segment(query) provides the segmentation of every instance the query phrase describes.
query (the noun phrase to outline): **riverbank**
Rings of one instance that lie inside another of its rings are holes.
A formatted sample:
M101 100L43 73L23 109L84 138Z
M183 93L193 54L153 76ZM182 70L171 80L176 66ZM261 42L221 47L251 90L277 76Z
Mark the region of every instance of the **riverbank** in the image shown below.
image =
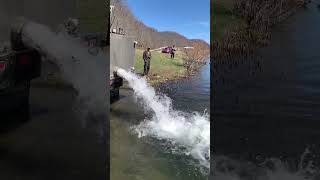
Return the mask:
M295 0L291 1L287 0L275 3L272 1L265 1L258 3L250 1L241 0L237 2L233 0L221 1L219 0L212 4L215 13L212 16L214 26L213 31L212 49L213 53L213 57L217 58L234 56L251 54L255 50L260 47L267 46L270 42L271 36L271 32L275 24L276 25L289 17L306 4L306 1L302 0Z
M170 54L167 54L155 51L152 51L152 57L148 79L148 81L151 85L156 86L169 81L172 81L188 77L189 75L187 71L187 69L184 65L184 59L183 61L184 53L180 51L179 51L175 54L175 58L173 59L170 58ZM143 51L143 50L138 49L137 51L136 49L135 64L135 69L137 73L141 74L143 73L144 65L142 57Z

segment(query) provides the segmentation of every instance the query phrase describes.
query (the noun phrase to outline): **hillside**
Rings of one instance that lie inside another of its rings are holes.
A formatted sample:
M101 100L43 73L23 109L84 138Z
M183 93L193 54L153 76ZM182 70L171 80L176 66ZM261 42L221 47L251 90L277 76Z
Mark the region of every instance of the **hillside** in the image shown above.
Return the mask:
M165 31L167 32L160 32L153 28L147 26L142 22L136 18L127 6L125 0L111 0L111 5L115 6L112 13L110 23L111 21L111 29L119 29L119 28L123 29L123 33L129 36L133 37L137 40L141 47L160 48L158 47L169 46L175 45L176 47L190 46L195 43L201 43L203 47L208 47L209 50L209 45L205 41L201 40L191 40L175 32ZM204 43L208 46L203 46Z

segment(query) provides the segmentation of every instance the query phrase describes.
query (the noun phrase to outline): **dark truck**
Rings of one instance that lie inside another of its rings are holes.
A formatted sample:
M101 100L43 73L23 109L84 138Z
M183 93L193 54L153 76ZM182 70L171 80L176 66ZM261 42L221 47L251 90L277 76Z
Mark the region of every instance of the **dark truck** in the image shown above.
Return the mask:
M36 50L27 48L19 45L20 44L16 43L14 38L12 38L11 43L4 45L0 48L0 112L12 112L19 113L23 115L29 115L29 102L30 82L31 80L40 76L41 66L41 56Z

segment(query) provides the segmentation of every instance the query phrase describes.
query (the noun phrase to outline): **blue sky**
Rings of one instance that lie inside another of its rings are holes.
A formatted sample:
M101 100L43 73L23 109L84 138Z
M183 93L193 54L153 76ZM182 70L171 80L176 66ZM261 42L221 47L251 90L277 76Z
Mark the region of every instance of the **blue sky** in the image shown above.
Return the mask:
M128 5L131 10L137 18L143 22L148 26L152 27L160 31L172 31L177 32L183 35L188 38L197 39L202 39L210 43L210 0L144 0L127 0Z

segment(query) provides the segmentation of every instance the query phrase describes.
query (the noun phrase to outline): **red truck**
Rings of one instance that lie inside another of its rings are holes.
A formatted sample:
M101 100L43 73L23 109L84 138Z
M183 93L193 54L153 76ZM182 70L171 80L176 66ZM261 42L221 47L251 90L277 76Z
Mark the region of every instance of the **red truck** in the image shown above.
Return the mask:
M171 53L173 49L172 47L166 47L162 49L162 53Z

